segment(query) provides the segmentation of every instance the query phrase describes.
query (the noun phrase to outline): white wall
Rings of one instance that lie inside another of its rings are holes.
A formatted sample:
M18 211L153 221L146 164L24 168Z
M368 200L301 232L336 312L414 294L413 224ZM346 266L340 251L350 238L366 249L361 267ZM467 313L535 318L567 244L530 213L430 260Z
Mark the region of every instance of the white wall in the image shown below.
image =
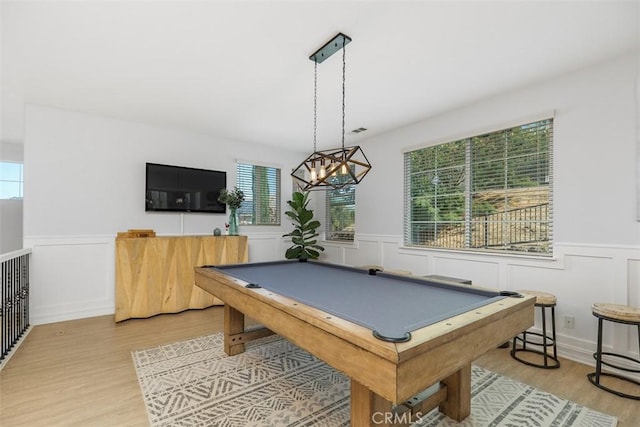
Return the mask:
M636 81L638 74L638 56L634 54L521 90L512 92L423 121L366 141L361 145L374 168L357 188L356 242L352 245L326 245L329 261L351 264L378 264L390 269L406 269L418 274L436 274L471 279L473 284L502 289L530 289L551 292L558 297L557 314L560 351L566 356L591 364L596 338L596 321L589 310L594 301L640 306L640 224L636 219ZM545 259L523 256L482 255L459 251L422 250L403 247L403 151L478 133L554 110L554 258ZM618 325L613 333L609 328L605 346L639 357L637 331ZM562 320L565 315L575 316L575 329L565 329Z
M23 145L22 143L8 142L0 142L0 160L18 162L22 162L24 154Z
M23 245L23 201L18 199L12 199L6 200L2 199L0 202L0 254L2 254L22 249Z
M223 228L228 216L223 214L144 213L145 162L152 162L227 171L227 186L232 187L236 181L236 159L281 167L283 200L289 199L292 186L288 170L302 157L302 153L277 152L272 148L219 139L170 128L142 124L37 106L28 106L26 111L24 224L25 246L33 249L32 262L31 316L34 324L114 313L114 239L117 232L137 228L150 228L160 235L182 235L211 234L215 227ZM240 226L240 233L250 235L250 260L255 261L279 259L284 252L280 236L291 228L286 220L283 227L260 227Z
M23 200L0 200L0 254L22 249L23 245ZM4 142L0 142L0 161L23 162L23 144Z

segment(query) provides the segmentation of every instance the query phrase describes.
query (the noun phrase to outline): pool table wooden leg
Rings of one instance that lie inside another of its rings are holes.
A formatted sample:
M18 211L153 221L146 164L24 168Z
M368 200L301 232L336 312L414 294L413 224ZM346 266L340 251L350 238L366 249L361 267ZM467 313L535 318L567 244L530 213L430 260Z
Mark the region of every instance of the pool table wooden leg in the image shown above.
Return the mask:
M471 364L469 363L458 371L441 381L447 388L447 399L440 405L439 410L444 414L457 421L461 421L465 418L470 415L471 409Z
M436 406L431 406L428 411L422 413L412 411L412 408L402 405L393 406L391 402L373 392L368 388L351 378L351 427L368 427L373 426L377 427L381 426L386 427L407 427L415 422L420 420L420 418Z
M239 342L236 338L239 334L243 334L245 325L244 318L244 314L225 303L224 308L224 350L227 355L232 356L245 352L245 346L243 340Z
M390 424L385 423L385 417L392 412L392 407L390 402L373 392L368 388L352 378L351 381L351 426L354 427L385 426Z

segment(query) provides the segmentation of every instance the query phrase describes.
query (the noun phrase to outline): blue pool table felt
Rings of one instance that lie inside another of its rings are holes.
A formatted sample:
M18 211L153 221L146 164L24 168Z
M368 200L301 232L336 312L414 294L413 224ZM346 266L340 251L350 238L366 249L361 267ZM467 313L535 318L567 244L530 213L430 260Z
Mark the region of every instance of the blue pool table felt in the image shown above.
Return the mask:
M277 262L232 265L215 267L223 273L261 287L370 329L380 338L391 341L401 341L410 338L409 332L505 298L498 293L467 286L448 285L415 278L378 273L370 276L369 271L329 264L310 262L281 261Z

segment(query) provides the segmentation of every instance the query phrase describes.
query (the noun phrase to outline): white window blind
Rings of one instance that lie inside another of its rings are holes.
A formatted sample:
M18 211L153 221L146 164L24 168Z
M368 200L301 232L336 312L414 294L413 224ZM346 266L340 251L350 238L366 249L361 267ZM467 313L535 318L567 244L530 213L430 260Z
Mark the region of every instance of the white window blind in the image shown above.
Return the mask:
M272 167L268 167L242 163L237 163L237 187L242 190L245 195L245 200L238 210L239 223L245 225L280 225L281 208L280 169Z
M405 153L405 245L415 246L552 255L552 159L553 119L546 119L531 123Z
M326 192L326 221L327 223L325 235L326 240L341 241L353 241L355 232L355 185L350 185L339 189L328 189ZM340 179L340 175L331 179Z

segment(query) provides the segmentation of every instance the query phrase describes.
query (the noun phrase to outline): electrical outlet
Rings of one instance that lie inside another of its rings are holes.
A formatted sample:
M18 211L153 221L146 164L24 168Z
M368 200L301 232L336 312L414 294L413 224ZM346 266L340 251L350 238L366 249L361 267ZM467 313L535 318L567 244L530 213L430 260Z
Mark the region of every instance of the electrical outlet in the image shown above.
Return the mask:
M564 318L564 328L567 329L574 329L575 324L575 320L574 316L569 315L565 315Z

